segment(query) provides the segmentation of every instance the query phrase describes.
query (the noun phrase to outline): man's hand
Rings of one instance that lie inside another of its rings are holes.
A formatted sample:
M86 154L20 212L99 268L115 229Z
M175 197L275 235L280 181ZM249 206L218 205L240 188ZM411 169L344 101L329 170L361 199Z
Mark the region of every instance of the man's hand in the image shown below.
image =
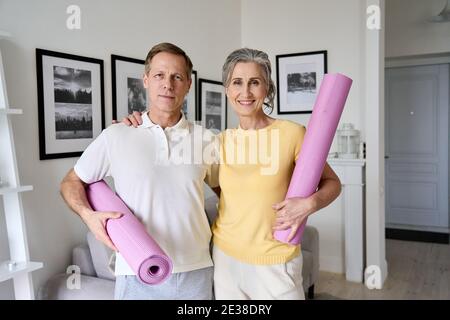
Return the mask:
M120 218L123 214L116 212L96 212L92 211L91 213L83 215L82 219L87 226L94 235L96 239L100 241L107 246L113 250L118 252L118 250L113 243L110 238L106 231L106 223L108 219L115 219Z
M72 210L81 217L81 218L98 240L117 252L117 249L112 242L106 231L106 221L111 218L120 218L123 214L115 212L97 212L93 210L88 201L85 190L86 183L85 183L78 177L72 168L66 175L61 183L61 195Z
M142 113L137 111L133 111L133 113L123 118L121 122L126 125L128 126L132 126L131 125L136 128L143 123L142 118Z

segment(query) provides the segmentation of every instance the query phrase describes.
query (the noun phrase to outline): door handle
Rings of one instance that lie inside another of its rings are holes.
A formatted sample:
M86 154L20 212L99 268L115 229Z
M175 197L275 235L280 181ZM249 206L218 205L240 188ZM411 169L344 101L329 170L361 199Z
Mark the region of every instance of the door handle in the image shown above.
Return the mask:
M384 159L389 159L389 156L386 155L385 154Z

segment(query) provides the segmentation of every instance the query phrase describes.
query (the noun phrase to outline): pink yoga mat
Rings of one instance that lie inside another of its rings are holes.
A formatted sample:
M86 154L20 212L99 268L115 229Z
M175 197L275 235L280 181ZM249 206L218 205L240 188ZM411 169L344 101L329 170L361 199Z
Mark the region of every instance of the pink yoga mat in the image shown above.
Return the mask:
M352 83L351 79L341 74L325 74L322 82L320 88L306 132L300 154L297 160L287 193L286 199L297 197L306 198L313 194L317 189L334 136ZM287 243L287 238L292 230L290 228L285 230L275 231L274 238L282 242ZM300 243L306 223L306 218L297 231L294 237L289 243L295 245Z
M172 263L170 259L153 239L149 235L144 226L129 209L125 204L109 187L103 180L87 185L86 192L88 200L95 211L106 211L123 213L123 217L116 219L108 219L106 226L107 232L112 241L131 268L142 282L152 285L160 284L170 276L172 271Z

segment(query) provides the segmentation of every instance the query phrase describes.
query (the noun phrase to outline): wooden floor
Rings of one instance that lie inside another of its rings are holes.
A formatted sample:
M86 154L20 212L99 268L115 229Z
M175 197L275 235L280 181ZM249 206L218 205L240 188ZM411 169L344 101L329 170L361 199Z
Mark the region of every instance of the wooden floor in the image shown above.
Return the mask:
M382 290L370 290L363 284L347 282L344 275L325 272L320 272L319 280L316 286L316 299L412 299L427 299L450 300L450 245L407 241L394 240L386 239L386 257L388 265L388 277Z

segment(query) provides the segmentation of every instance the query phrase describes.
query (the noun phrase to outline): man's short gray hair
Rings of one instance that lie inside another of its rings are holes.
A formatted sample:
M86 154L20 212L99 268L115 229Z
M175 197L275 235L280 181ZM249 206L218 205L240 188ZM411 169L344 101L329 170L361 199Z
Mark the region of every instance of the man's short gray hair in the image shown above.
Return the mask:
M276 92L276 88L274 83L271 77L271 64L269 59L267 53L254 49L246 48L242 48L234 51L228 55L222 69L222 79L224 87L228 87L230 83L233 70L238 62L253 62L259 65L262 71L263 77L266 85L267 91L267 95L265 104L271 109L270 112L273 110L274 99Z
M152 47L150 51L149 51L145 60L145 74L148 74L150 70L151 61L156 54L163 52L170 53L176 55L182 56L184 58L186 66L186 74L188 79L191 79L191 75L193 67L191 60L187 54L182 49L175 45L171 43L160 43Z

